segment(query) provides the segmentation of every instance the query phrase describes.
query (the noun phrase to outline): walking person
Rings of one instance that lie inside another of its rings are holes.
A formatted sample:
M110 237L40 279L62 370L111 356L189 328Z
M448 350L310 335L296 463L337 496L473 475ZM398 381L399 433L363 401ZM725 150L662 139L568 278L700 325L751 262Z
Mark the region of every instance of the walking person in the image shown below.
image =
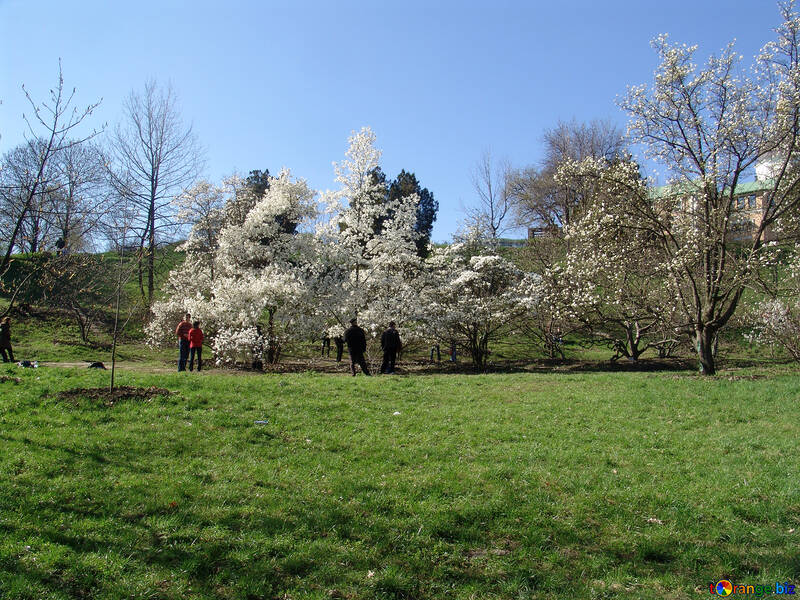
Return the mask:
M334 336L334 341L336 348L336 361L337 363L341 362L343 353L344 343L344 338L340 335Z
M383 360L380 371L381 374L393 374L394 370L397 353L402 349L402 343L394 321L390 321L388 329L384 331L381 337L381 347L383 351Z
M366 376L371 376L363 354L366 350L366 335L363 329L358 326L356 317L350 321L351 326L344 332L344 341L347 345L350 356L351 363L350 365L352 376L356 377L356 365L359 365Z
M0 322L0 355L1 353L3 362L14 362L13 350L11 345L10 326L10 317L6 316Z
M192 329L189 330L188 335L190 348L189 371L193 371L195 355L197 356L197 372L201 371L202 365L202 346L204 338L204 334L200 328L200 321L195 320L192 324Z
M190 345L188 334L192 327L190 314L186 313L183 319L176 328L175 333L177 335L179 343L179 350L178 371L181 372L186 370L186 363L189 355Z

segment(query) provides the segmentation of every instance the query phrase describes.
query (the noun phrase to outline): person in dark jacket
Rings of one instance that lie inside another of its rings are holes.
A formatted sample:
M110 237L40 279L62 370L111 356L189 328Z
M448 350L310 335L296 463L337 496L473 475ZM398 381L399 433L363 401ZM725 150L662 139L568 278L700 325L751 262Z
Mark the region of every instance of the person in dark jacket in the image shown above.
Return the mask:
M326 347L327 349L327 356L330 357L330 352L331 348L330 343L330 337L327 332L322 335L322 349L321 356L325 358Z
M334 336L334 341L336 348L336 363L341 362L343 353L344 343L343 337L340 335Z
M356 317L350 321L351 325L344 333L344 341L347 346L351 361L351 374L356 377L356 365L359 365L366 376L370 376L370 373L363 354L366 350L366 336L364 330L358 326Z
M11 344L10 327L10 317L4 317L0 323L0 355L1 353L3 362L13 362L14 360L13 352Z
M394 370L397 353L402 349L402 345L399 334L395 327L396 325L394 321L390 321L388 329L383 332L381 339L381 347L383 351L383 360L380 371L381 374L393 374Z

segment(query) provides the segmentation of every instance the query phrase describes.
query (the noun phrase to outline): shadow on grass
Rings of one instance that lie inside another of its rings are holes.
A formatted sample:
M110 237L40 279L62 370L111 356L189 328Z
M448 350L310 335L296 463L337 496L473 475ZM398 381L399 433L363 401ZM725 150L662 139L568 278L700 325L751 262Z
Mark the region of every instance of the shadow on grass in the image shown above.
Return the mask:
M694 358L648 359L635 361L623 360L612 361L563 359L527 359L492 362L484 369L477 368L468 361L454 363L449 361L434 362L416 359L398 361L394 375L468 375L534 373L655 373L659 372L696 374L699 370L698 361ZM350 377L349 360L344 360L338 363L330 359L288 358L277 364L265 365L263 370L256 370L242 366L231 369L227 372L253 375L303 373L337 374ZM739 358L718 360L718 374L724 370L772 367L785 368L793 363L789 360ZM379 362L373 359L370 363L373 376L378 375ZM359 376L363 376L358 368Z

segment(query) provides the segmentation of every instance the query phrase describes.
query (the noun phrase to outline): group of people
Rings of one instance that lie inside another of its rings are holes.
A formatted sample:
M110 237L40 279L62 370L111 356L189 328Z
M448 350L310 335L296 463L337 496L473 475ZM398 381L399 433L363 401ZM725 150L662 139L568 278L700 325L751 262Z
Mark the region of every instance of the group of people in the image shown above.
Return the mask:
M197 359L197 367L198 373L202 368L202 347L204 335L200 327L200 320L191 321L191 315L186 313L183 319L178 325L175 332L179 341L179 351L178 372L186 370L187 359L189 364L189 371L193 371L195 356Z
M176 328L175 333L178 338L179 350L178 371L185 371L188 362L189 371L193 371L195 356L197 360L197 371L202 370L202 347L204 335L200 327L200 320L191 321L191 315L187 312ZM350 357L350 368L352 375L356 376L356 366L359 366L364 374L370 376L370 371L364 356L367 346L366 335L363 329L357 324L357 319L353 318L350 322L350 327L345 331L343 336L338 336L334 338L337 350L337 362L341 361L344 345L347 346ZM402 343L394 321L391 321L381 337L381 346L383 353L383 359L380 370L380 374L393 374L397 357L402 348ZM330 337L326 335L323 339L322 353L324 357L326 346L330 356Z
M358 365L366 376L370 375L369 369L364 356L367 345L365 332L357 323L357 319L353 318L350 322L350 327L344 332L343 341L347 346L350 357L350 367L352 376L356 376L356 365ZM396 359L402 347L402 343L394 321L390 321L388 327L381 336L381 346L383 353L383 358L380 370L380 374L394 374Z

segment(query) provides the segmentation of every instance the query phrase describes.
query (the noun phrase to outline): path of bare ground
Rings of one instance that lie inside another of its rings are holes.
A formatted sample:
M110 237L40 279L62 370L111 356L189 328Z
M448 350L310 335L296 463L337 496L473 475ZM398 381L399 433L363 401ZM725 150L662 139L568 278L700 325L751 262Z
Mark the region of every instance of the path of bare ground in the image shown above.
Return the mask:
M507 361L492 363L484 370L477 369L469 362L453 363L449 361L435 362L424 360L404 360L399 362L396 369L396 375L471 374L494 373L524 373L637 372L698 372L698 362L692 358L673 358L669 359L644 359L637 361L626 361L552 360L548 359ZM263 370L255 370L248 367L228 368L210 367L206 364L202 373L222 373L248 375L313 372L349 376L349 361L336 362L332 359L286 357L279 364L265 365ZM131 362L117 362L117 369L153 373L174 373L176 368L174 362L153 363ZM719 366L720 370L733 370L776 365L776 360L737 360L724 360ZM55 367L88 368L89 362L42 362L40 366ZM377 374L379 366L378 361L369 361L373 374Z
M646 359L635 362L627 361L614 361L556 360L530 360L504 361L489 364L485 370L477 369L469 362L453 363L449 361L435 362L424 360L404 360L397 363L396 375L469 374L494 373L547 372L632 372L683 371L696 369L696 361L688 359ZM287 373L310 372L349 375L349 361L345 360L338 363L331 359L287 357L277 364L264 366L262 371L243 366L236 368L224 368L204 366L202 373L232 373L256 375L266 373ZM117 363L117 368L122 370L155 373L175 373L174 362L148 363L122 361ZM89 361L77 362L40 362L40 366L51 367L88 368ZM373 373L377 373L379 366L378 361L369 361ZM756 366L752 364L736 366Z

